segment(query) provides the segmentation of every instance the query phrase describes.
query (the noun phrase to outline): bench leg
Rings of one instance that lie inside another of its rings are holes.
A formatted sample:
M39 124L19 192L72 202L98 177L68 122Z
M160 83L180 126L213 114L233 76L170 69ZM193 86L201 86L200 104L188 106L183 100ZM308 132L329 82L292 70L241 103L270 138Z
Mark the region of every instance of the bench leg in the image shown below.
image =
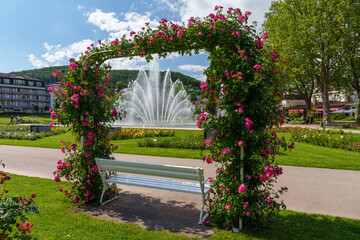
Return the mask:
M202 195L202 205L201 209L199 223L197 224L203 224L206 219L209 215L207 212L203 217L204 208L205 204L205 197L206 196Z
M106 185L104 182L103 187L103 189L100 200L101 205L103 205L103 197L107 188L106 189Z

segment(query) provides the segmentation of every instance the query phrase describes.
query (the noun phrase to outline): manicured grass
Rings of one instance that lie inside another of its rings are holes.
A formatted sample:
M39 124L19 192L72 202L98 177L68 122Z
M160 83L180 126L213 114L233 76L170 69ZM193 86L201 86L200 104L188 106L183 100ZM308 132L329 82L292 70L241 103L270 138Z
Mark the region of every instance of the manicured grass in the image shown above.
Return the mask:
M30 222L35 225L31 235L40 239L130 239L192 239L184 235L163 231L160 232L143 229L134 224L122 224L104 220L97 219L80 212L76 211L76 205L56 189L62 184L56 183L52 180L12 175L12 179L0 186L9 190L9 196L17 195L28 196L32 194L36 194L35 203L39 208L40 214L28 215ZM322 215L300 213L289 211L282 211L278 217L263 231L238 233L234 233L222 230L215 230L215 234L208 239L238 239L242 240L249 239L258 240L262 239L269 240L291 240L295 239L304 240L313 239L348 240L360 238L360 221L356 220Z
M276 157L277 161L280 165L300 166L307 167L328 168L332 169L355 170L360 171L360 153L347 151L346 150L323 147L309 144L296 142L295 147L292 151L287 150ZM278 137L285 136L286 139L290 139L290 133L279 133Z
M41 117L37 116L33 115L35 116L21 116L21 119L24 120L32 120L34 118L41 123L49 123L53 121L53 120L48 117ZM4 116L0 117L0 124L8 124L10 121L10 117L2 117ZM16 119L14 115L14 123L16 123Z

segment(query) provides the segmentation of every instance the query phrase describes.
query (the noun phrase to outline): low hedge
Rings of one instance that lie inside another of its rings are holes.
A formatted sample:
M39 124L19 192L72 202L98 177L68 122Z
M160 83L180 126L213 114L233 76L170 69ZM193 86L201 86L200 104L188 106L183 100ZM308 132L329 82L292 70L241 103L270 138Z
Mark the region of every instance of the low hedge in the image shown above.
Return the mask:
M150 129L122 129L121 132L114 132L110 134L111 141L112 140L116 140L133 139L137 138L154 137L165 137L174 136L175 134L174 130L170 130Z
M198 135L195 136L191 136L184 138L174 137L176 138L157 138L159 139L148 138L141 141L138 141L137 143L139 147L150 147L171 148L192 149L205 150L206 147L205 142L202 136Z
M291 137L293 141L298 142L303 142L315 145L333 148L338 148L350 151L360 152L360 134L352 133L345 132L341 130L329 130L313 129L297 127L293 128L287 127L283 127L285 128L281 128L273 129L277 132L284 132L291 133Z
M42 132L38 133L34 132L30 132L30 126L9 125L1 125L0 128L0 139L7 139L28 140L35 140L55 135L61 134L66 132L68 130L61 128L54 128L49 132Z

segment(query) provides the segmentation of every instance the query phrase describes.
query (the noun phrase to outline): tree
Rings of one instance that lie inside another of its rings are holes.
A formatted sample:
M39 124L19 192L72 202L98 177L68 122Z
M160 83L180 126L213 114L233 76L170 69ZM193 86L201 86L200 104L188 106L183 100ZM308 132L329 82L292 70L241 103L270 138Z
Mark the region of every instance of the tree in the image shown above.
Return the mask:
M39 110L39 106L35 105L33 107L34 112L36 112L36 114Z
M348 82L347 82L350 89L355 90L356 94L358 99L360 99L360 55L357 56L351 59L349 59L350 61L349 70L347 75L348 77ZM354 114L357 116L356 123L358 125L360 125L360 108L358 107L355 109L357 110L357 114Z
M357 50L357 46L359 42L358 32L359 12L359 3L355 0L318 0L314 1L298 0L286 0L282 1L273 1L270 12L266 14L266 19L264 26L271 37L270 42L276 46L281 54L290 53L287 62L291 65L295 66L301 62L307 66L304 69L307 79L300 79L297 73L295 76L298 81L306 81L309 85L309 80L315 80L316 86L322 94L323 104L323 119L324 125L330 125L331 121L330 117L329 88L342 78L341 77L348 63L347 59L350 59Z

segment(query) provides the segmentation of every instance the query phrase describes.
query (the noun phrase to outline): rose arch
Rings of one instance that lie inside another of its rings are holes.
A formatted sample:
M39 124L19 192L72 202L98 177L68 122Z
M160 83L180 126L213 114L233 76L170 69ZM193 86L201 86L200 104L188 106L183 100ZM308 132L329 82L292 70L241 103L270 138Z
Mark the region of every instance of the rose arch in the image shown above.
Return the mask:
M274 156L279 150L280 145L287 147L284 141L277 138L276 133L268 130L273 126L277 125L283 121L278 103L280 94L276 66L277 53L263 50L263 42L267 37L266 32L259 38L253 28L247 24L250 13L230 8L226 13L222 13L222 7L216 7L215 12L204 19L192 18L184 25L179 25L163 19L156 29L149 28L147 22L140 32L131 32L129 38L124 37L112 41L108 40L95 46L91 44L79 60L70 59L69 70L64 76L59 71L52 73L60 78L61 89L50 89L57 98L58 108L51 110L51 118L62 124L69 126L74 136L73 142L64 144L62 151L68 154L67 158L58 162L57 169L54 173L56 182L64 177L71 184L59 189L76 202L98 202L102 189L101 179L94 161L95 157L108 158L116 146L111 145L109 137L109 129L111 122L123 117L123 113L118 113L114 106L115 100L107 86L111 76L107 73L111 67L103 62L109 59L140 56L150 61L154 53L165 58L167 53L176 52L182 55L198 54L200 50L205 50L209 55L210 65L204 72L208 80L200 85L204 95L209 101L205 111L199 114L198 126L213 132L214 136L204 141L210 150L210 154L203 157L208 164L218 164L217 174L211 181L209 208L210 216L216 224L226 227L239 227L239 217L249 224L256 223L276 212L283 205L275 200L284 189L275 192L272 187L278 175L282 173L282 169L275 164Z

